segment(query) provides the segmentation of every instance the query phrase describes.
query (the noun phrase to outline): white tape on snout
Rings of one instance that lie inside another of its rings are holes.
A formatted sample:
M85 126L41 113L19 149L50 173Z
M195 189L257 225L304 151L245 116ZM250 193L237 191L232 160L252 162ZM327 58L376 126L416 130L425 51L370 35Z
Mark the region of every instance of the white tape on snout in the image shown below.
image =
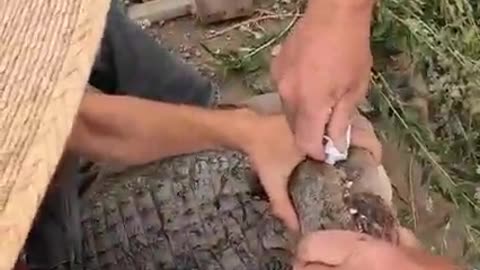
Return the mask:
M333 141L330 137L326 136L323 137L327 140L327 142L324 148L325 150L325 155L326 157L325 162L328 164L333 165L337 162L342 161L347 159L348 155L348 151L350 146L351 136L351 125L349 125L347 129L346 136L346 142L345 142L343 151L340 151L335 145Z

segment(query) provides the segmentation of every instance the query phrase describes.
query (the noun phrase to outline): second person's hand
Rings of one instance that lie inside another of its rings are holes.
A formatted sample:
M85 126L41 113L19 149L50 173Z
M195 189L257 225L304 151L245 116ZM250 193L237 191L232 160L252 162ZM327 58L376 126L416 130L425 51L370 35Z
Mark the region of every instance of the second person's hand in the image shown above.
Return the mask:
M321 231L310 234L304 237L299 243L294 270L351 270L362 269L381 270L385 269L412 270L455 270L460 268L451 263L447 258L432 255L422 248L418 241L412 233L404 228L399 228L399 245L397 246L374 238L363 234L349 231L333 230Z
M332 138L338 148L344 147L343 143L347 128L359 102L364 98L368 87L372 61L370 49L370 26L371 14L374 0L340 1L336 0L314 1L310 0L308 4L306 14L297 24L295 29L282 46L280 53L274 60L272 64L272 77L282 98L289 123L295 134L296 142L301 149L314 159L324 160L323 138L325 134Z

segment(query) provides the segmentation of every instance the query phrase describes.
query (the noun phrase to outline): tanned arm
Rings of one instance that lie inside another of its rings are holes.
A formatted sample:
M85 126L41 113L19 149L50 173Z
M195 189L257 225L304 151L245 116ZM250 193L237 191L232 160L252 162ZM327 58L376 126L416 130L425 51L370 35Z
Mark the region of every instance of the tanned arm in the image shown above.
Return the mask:
M256 118L254 113L244 109L234 110L210 110L192 106L171 104L126 96L114 96L87 92L81 104L77 118L68 145L68 149L81 154L93 160L128 165L134 165L146 163L166 157L208 149L226 148L240 150L247 144L251 135L247 134L254 127Z
M253 167L258 174L262 185L270 199L272 210L288 227L293 229L297 227L295 213L287 192L288 177L304 156L296 147L286 119L283 115L260 115L248 109L212 110L192 106L169 104L125 96L113 96L91 93L87 93L80 106L79 113L67 146L70 150L87 156L90 160L128 165L139 165L171 156L204 150L226 148L243 152L248 155Z
M368 32L370 31L369 27L371 23L373 7L375 6L376 0L309 0L307 4L307 14L312 20L316 20L319 25L327 25L333 23L337 23L349 25L352 25L352 23L366 27L364 31Z

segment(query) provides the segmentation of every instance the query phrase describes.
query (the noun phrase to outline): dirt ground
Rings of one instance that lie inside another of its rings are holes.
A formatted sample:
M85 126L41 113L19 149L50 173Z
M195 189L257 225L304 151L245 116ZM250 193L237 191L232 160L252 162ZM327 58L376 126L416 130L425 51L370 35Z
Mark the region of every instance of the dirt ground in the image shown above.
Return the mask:
M270 46L260 53L261 62L255 71L226 72L225 63L220 63L200 45L205 44L212 52L240 52L248 49L285 28L292 21L292 16L276 17L271 14L276 14L291 14L292 10L287 1L262 1L262 4L257 6L257 11L253 18L247 18L209 26L201 25L189 16L166 22L147 23L145 29L150 35L154 36L161 45L166 47L189 63L193 64L204 74L217 82L221 89L222 102L235 102L249 97L255 94L274 91L269 81L268 63L276 47ZM462 256L463 240L455 222L455 209L439 197L429 195L427 182L421 168L400 142L384 141L384 165L392 181L398 214L405 226L410 227L432 252L443 254L458 258ZM272 16L274 19L254 20L256 22L248 24L244 21L264 16ZM218 37L210 38L213 34Z

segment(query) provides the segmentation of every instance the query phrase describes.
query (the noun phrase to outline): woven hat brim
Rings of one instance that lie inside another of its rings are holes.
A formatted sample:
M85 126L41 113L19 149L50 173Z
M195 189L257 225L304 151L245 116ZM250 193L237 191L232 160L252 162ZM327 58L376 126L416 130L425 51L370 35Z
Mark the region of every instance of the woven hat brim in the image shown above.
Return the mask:
M6 0L0 2L0 192L0 269L12 269L29 232L33 220L62 154L87 83L88 79L103 32L110 1L106 0Z

